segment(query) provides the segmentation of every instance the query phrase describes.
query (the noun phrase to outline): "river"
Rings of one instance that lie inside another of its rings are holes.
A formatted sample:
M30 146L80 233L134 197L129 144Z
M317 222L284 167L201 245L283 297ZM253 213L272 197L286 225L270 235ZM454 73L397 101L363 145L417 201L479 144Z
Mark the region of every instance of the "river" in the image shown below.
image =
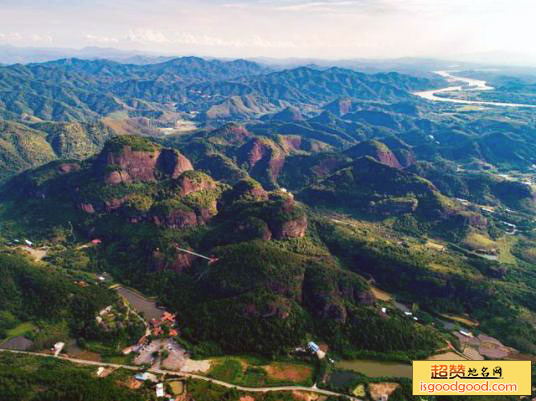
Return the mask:
M427 100L434 101L486 106L513 107L523 107L536 108L536 105L512 103L507 103L487 101L469 100L443 97L437 95L442 93L459 92L482 91L487 91L495 89L488 85L486 81L463 77L456 76L452 74L454 72L442 71L435 71L433 72L443 77L450 83L463 83L463 85L454 85L439 89L415 92L412 94Z

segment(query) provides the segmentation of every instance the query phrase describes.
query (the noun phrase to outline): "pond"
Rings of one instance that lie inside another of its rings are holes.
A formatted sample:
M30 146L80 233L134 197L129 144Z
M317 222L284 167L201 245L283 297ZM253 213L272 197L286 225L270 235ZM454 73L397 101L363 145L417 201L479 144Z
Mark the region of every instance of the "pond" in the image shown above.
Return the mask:
M373 360L344 360L342 361L338 361L335 366L340 369L350 370L364 374L372 378L377 377L401 377L412 378L412 365L397 362L393 362Z
M140 294L130 289L122 287L118 287L116 290L119 295L125 298L138 313L143 312L144 317L149 320L154 319L160 319L162 315L163 311L156 306L156 302L147 298Z

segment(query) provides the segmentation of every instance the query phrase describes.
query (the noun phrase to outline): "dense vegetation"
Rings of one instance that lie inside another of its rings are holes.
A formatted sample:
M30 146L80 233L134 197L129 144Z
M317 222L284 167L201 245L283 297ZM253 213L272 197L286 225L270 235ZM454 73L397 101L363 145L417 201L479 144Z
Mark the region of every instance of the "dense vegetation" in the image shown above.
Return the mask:
M113 131L101 124L69 123L56 122L34 123L6 121L0 120L0 180L4 180L16 173L48 162L57 159L84 159L100 151L105 142L113 135Z
M121 328L110 330L98 325L95 318L100 310L109 305L115 305L117 301L116 295L107 289L96 284L90 284L82 286L76 284L79 280L58 268L31 262L24 256L11 254L0 254L0 269L3 278L0 284L0 338L9 337L9 333L15 333L27 324L38 329L21 333L33 341L32 347L39 350L48 348L58 341L66 341L70 338L76 339L81 345L87 340L96 340L113 343L120 341L134 341L144 332L137 324L126 324ZM71 255L66 258L67 262L57 259L55 261L74 272L82 266L87 266L87 262L76 263L76 256Z
M34 357L14 355L0 352L0 401L7 401L103 401L139 401L148 399L143 394L128 389L117 384L115 376L102 379L95 377L94 369L76 366L70 363L47 358Z

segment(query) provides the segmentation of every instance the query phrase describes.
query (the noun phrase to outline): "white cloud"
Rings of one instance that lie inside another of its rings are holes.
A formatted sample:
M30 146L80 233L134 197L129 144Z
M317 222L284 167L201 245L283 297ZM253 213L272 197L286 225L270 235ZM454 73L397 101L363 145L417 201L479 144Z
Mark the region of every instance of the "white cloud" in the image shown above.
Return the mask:
M18 42L23 40L23 36L20 34L16 32L10 32L8 33L0 33L0 40L8 42Z
M316 2L308 2L293 4L288 5L278 6L273 9L283 11L315 11L319 12L336 10L341 7L356 6L358 3L354 1L318 1Z
M131 30L127 33L116 37L104 36L92 34L86 34L85 39L91 42L102 44L126 44L130 42L147 45L156 44L171 46L176 45L181 45L209 47L236 48L258 48L262 49L287 48L297 48L296 43L290 40L274 40L265 38L258 35L251 35L239 40L207 34L187 32L163 32L151 29L136 29Z
M222 47L245 48L291 48L297 46L291 41L279 41L269 40L256 35L240 40L234 40L205 34L199 35L188 33L176 33L172 41L173 43L182 44L215 47L221 46Z
M149 50L169 54L198 54L229 57L250 57L255 56L333 58L426 56L433 57L450 57L478 52L516 51L534 60L532 40L536 35L536 26L532 20L536 10L536 1L530 0L197 0L154 0L150 2L138 0L95 1L54 1L56 7L49 7L41 0L0 0L2 19L0 42L18 45L35 46L39 42L45 43L50 40L43 32L53 33L54 46L79 47L90 44L105 44L115 48Z
M165 34L160 31L149 29L135 29L137 30L132 30L128 33L127 37L129 41L145 44L155 43L159 44L170 43L170 41Z
M84 39L90 40L88 41L104 44L118 43L119 39L114 37L110 37L97 35L91 34L86 34Z
M31 40L35 42L40 42L49 43L53 42L53 39L51 35L45 34L34 34L31 36Z

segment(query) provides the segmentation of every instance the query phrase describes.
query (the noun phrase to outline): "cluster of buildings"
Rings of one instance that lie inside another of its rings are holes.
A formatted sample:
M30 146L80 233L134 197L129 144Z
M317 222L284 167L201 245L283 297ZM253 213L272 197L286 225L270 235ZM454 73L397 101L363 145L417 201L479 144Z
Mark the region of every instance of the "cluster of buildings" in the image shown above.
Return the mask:
M151 334L156 337L165 334L165 330L167 329L169 336L174 337L178 336L178 332L176 318L176 314L172 314L166 311L165 311L160 319L152 319L150 322L151 330Z
M165 398L169 401L175 401L174 395L167 394L164 387L164 383L159 381L157 376L153 374L148 372L139 373L134 376L134 382L139 384L135 386L130 386L135 388L139 388L143 382L147 382L156 383L155 391L157 398Z

